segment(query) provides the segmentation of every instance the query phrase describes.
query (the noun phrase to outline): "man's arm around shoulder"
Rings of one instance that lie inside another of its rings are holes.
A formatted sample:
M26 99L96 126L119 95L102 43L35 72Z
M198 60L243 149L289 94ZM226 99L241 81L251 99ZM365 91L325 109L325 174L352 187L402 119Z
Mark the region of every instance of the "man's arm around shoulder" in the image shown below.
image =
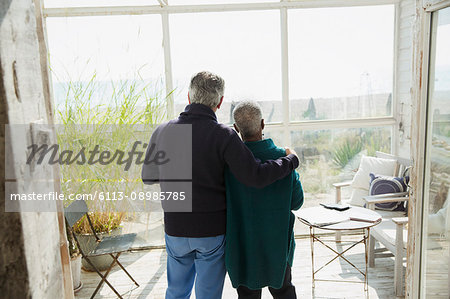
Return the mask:
M263 163L255 158L251 151L245 145L235 132L233 133L226 147L224 155L225 160L234 176L241 182L252 187L262 188L290 174L299 164L299 160L293 151L288 149L286 150L287 156L274 160L268 160Z

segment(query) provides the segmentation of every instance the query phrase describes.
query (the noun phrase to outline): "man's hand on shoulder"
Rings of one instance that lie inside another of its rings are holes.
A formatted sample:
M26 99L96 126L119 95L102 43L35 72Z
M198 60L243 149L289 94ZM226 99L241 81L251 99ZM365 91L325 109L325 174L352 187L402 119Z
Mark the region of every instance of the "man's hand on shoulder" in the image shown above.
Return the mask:
M293 165L293 169L296 169L299 165L300 161L297 154L294 150L289 148L290 147L285 147L286 155L287 156L291 154L295 156L297 158L292 160Z
M286 155L292 154L298 157L297 153L292 149L288 148L290 147L285 147Z

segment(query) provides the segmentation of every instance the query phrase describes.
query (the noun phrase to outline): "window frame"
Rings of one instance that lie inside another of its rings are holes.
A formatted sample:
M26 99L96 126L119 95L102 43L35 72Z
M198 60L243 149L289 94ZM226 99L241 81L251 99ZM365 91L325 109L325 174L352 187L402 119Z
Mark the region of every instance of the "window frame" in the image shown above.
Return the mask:
M159 5L137 6L109 6L87 7L66 7L46 8L44 3L43 12L44 21L48 18L57 17L98 16L123 15L136 15L161 14L163 36L164 62L166 92L169 95L166 107L168 118L174 118L175 104L171 93L174 89L173 80L171 51L170 40L170 31L169 14L177 14L201 12L227 12L269 10L279 10L280 14L281 46L282 104L282 122L267 124L266 129L271 130L283 130L283 142L285 146L291 146L290 133L292 129L304 130L309 129L348 128L391 126L392 137L391 142L391 152L396 155L398 146L398 125L397 68L399 20L400 0L320 0L288 1L256 3L214 4L190 5L169 5L166 0L158 0ZM394 29L393 66L392 115L384 117L332 120L308 121L290 121L289 85L288 21L288 9L369 6L376 5L394 5Z
M444 9L450 8L450 0L445 1L424 1L423 5L424 7L422 28L423 32L423 38L418 48L423 51L424 58L422 62L421 75L423 79L423 84L419 94L422 100L419 127L420 136L418 141L419 145L419 150L418 154L423 158L416 162L419 183L417 187L416 198L414 209L419 209L414 221L415 224L413 229L417 231L414 242L408 241L408 247L413 244L416 254L413 258L419 262L414 267L412 274L413 281L418 282L416 286L410 286L411 292L419 298L426 298L427 280L427 255L428 223L430 196L431 165L432 147L431 145L432 137L431 129L433 128L433 118L431 110L433 106L430 96L430 91L434 89L434 84L436 52L437 30L438 25L435 19L440 11Z

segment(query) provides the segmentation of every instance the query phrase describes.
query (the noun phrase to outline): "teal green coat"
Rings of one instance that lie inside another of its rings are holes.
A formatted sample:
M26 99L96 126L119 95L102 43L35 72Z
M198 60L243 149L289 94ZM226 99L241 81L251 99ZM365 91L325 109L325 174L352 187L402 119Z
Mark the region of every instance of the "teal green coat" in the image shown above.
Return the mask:
M264 188L260 189L245 186L236 179L227 168L225 174L227 205L227 218L226 249L225 253L227 270L234 289L241 285L254 289L259 289L268 286L279 289L282 285L287 263L292 266L295 245L293 227L295 218L291 211L299 209L303 203L303 192L298 173L294 171L286 177ZM253 153L255 157L263 161L286 156L285 149L276 147L270 138L260 141L245 143Z

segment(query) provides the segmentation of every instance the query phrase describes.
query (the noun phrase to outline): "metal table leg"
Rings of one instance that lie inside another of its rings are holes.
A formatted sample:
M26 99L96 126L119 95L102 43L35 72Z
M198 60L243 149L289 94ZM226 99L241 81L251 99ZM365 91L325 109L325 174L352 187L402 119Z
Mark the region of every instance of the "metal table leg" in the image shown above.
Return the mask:
M312 288L314 294L315 284L316 281L346 282L351 283L364 283L364 292L366 293L366 297L368 297L368 246L370 235L370 228L363 228L363 238L360 240L355 242L349 247L343 251L339 252L326 244L319 237L315 236L314 228L310 226L310 243L311 247L312 277ZM359 271L364 278L364 282L345 280L336 280L320 279L316 279L316 274L325 267L338 258L342 258L355 269ZM314 241L321 243L331 251L335 253L335 256L329 261L317 270L315 270L314 255ZM346 258L342 255L360 243L364 243L365 261L365 272L362 271Z
M310 237L311 251L312 269L312 287L314 290L315 286L315 278L314 261L314 231L313 227L310 226Z
M366 293L368 290L368 245L370 234L370 228L366 228L364 232L364 237L365 255L365 274L364 276L365 280L364 289Z

